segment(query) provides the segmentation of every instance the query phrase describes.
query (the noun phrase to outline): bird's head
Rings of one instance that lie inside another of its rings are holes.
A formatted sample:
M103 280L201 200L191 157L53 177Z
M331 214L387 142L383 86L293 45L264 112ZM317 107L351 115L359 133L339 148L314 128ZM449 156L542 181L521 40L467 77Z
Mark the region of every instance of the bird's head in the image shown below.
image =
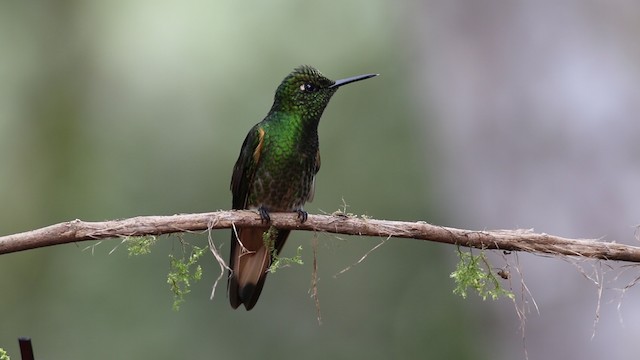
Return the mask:
M339 87L353 82L377 76L377 74L369 74L357 76L336 81L331 80L326 77L318 70L308 65L302 65L286 76L277 89L272 110L276 110L306 114L312 117L319 117L333 95Z

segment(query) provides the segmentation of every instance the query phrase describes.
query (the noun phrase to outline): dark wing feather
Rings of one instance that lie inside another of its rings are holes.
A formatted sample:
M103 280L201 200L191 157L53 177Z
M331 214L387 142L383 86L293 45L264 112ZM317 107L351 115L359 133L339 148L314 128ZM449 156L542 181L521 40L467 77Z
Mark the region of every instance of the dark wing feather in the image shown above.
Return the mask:
M240 153L233 170L230 188L232 192L232 209L245 209L250 185L253 179L257 165L256 159L259 160L260 153L264 134L264 130L258 124L251 129L247 135L242 145ZM258 156L255 156L256 152Z
M307 201L312 202L315 194L315 185L316 175L319 171L321 163L320 154L319 148L316 154L315 162L313 170L313 176L311 185L308 197L307 196Z
M264 247L262 233L266 228L250 229L232 228L229 267L228 290L231 304L233 308L237 308L240 304L244 303L247 310L251 309L255 304L262 288L268 265L268 259L270 255ZM239 156L234 167L231 181L232 209L246 209L250 186L253 180L260 157L264 138L264 131L259 124L251 128L244 141ZM236 232L241 242L252 252L260 252L247 254L244 263L237 262L240 258L242 251L236 237Z

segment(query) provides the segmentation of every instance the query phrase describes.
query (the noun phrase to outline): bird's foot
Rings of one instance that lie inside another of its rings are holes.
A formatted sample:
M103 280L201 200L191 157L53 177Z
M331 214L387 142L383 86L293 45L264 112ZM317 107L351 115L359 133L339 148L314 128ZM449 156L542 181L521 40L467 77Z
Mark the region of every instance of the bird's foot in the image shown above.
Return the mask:
M265 207L261 206L258 209L259 214L261 219L261 222L265 224L269 224L271 220L270 217L269 213Z
M298 215L298 219L300 219L301 223L307 222L306 221L308 217L308 213L305 211L301 209L297 209L296 211Z

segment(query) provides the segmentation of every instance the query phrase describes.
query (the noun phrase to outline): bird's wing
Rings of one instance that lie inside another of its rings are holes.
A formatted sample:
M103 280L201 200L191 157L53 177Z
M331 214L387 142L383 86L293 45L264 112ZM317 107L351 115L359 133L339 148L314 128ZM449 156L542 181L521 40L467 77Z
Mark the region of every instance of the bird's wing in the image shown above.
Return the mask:
M312 202L315 194L315 185L316 175L319 171L321 163L320 154L319 148L316 154L315 164L313 170L313 176L307 201Z
M257 166L259 162L263 145L265 132L263 128L258 124L251 129L244 140L238 159L234 167L230 187L233 195L232 206L233 209L245 209L249 192L250 185L253 180Z
M321 165L320 151L319 148L316 154L316 160L315 165L314 176L318 173Z

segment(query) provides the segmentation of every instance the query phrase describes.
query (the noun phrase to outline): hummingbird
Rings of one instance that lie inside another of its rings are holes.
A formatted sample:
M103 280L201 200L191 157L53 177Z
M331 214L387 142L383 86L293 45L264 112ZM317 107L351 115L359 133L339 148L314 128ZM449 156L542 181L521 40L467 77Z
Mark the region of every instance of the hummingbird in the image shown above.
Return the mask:
M331 98L341 86L377 76L379 74L366 74L333 81L311 66L304 65L296 68L284 78L276 90L273 105L265 118L250 129L242 145L239 156L235 164L231 181L232 209L250 209L258 212L264 226L258 227L237 227L232 229L229 266L228 293L231 306L236 310L242 303L248 311L254 307L262 290L269 267L276 256L282 249L291 230L269 230L270 212L296 212L300 221L304 222L308 217L302 206L313 199L315 186L315 177L320 167L318 125L323 112Z

